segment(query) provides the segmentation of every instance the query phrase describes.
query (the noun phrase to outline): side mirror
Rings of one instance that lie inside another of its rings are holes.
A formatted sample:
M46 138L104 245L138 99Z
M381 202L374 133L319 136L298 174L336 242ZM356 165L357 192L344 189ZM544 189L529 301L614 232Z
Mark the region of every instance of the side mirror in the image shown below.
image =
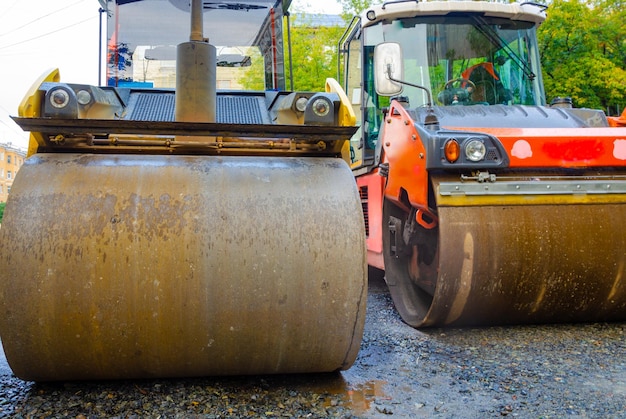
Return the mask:
M375 87L377 94L384 96L393 96L402 92L403 88L402 84L398 83L399 80L403 80L403 63L401 46L398 43L386 42L377 45L374 50L374 59Z

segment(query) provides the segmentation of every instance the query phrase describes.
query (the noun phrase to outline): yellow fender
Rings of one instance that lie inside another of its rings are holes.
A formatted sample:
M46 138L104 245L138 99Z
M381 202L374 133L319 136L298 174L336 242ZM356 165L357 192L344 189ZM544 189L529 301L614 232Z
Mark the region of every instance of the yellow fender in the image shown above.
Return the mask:
M356 123L356 116L349 100L344 90L336 79L332 78L326 78L325 91L329 93L337 93L341 102L341 106L339 112L339 126L354 126ZM342 157L349 165L351 164L350 149L350 141L345 141L342 147L342 152L341 150Z
M40 76L30 88L18 107L18 115L21 117L34 118L40 116L41 102L42 98L39 92L39 88L43 82L60 82L60 72L58 68L53 69L49 69ZM43 136L39 133L35 133L31 132L30 135L27 156L28 157L36 153L39 146L44 144Z

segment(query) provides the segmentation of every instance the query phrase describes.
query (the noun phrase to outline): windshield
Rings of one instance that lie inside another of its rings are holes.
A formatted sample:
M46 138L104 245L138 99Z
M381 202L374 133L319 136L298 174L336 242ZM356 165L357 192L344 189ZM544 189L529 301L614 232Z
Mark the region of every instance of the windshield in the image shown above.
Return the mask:
M372 50L378 44L384 42L398 42L402 47L404 63L404 80L425 87L431 91L434 105L484 105L507 104L540 105L545 103L545 96L542 87L534 23L497 18L490 18L477 14L464 14L460 16L421 17L384 21L365 30L364 37L366 49ZM402 95L408 98L411 106L422 106L428 104L428 97L424 90L404 85Z
M110 86L174 88L176 79L176 49L178 44L189 41L191 24L189 0L110 0L100 2L106 6L107 24L106 84ZM216 2L203 1L203 35L216 49L218 67L216 77L218 89L240 90L253 88L281 90L285 89L282 36L282 0L247 0L243 3L230 0L223 0Z

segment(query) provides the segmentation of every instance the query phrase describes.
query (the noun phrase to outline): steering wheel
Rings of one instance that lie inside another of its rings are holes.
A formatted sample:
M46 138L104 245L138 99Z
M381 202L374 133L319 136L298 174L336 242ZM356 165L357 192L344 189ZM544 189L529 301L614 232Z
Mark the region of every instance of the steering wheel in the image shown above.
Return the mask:
M471 93L476 90L476 85L471 80L463 78L456 78L450 80L445 83L444 88L438 95L438 100L445 105L456 105L470 102Z

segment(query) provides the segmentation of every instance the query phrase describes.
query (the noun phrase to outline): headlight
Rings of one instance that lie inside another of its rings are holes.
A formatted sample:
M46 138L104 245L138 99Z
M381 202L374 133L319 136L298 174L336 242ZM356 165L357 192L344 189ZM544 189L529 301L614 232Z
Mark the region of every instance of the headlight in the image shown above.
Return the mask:
M432 126L428 127L420 124L414 124L415 128L422 143L426 149L426 169L464 169L477 170L508 167L509 161L505 148L498 138L486 133L458 130L448 130L444 129L438 130ZM424 157L420 153L420 158Z
M78 91L76 95L77 97L77 101L79 104L84 106L88 104L92 101L92 96L90 92L86 90L83 89Z
M486 153L486 149L485 144L481 141L477 139L472 139L467 141L465 145L465 154L468 160L475 162L482 161L485 157Z
M303 96L304 97L300 97L296 100L295 105L296 110L300 112L304 112L306 108L308 102L308 98Z
M68 105L70 101L70 97L69 92L62 88L58 88L53 90L49 93L49 101L53 108L62 109Z
M319 117L324 117L329 114L331 108L331 104L329 100L325 98L318 98L314 100L312 105L312 109L315 115Z
M42 114L43 117L64 118L78 118L78 107L77 98L75 92L67 84L45 83L41 86L47 89Z
M311 125L334 125L337 123L336 119L340 104L339 96L335 93L316 93L307 101L304 117L304 123Z

